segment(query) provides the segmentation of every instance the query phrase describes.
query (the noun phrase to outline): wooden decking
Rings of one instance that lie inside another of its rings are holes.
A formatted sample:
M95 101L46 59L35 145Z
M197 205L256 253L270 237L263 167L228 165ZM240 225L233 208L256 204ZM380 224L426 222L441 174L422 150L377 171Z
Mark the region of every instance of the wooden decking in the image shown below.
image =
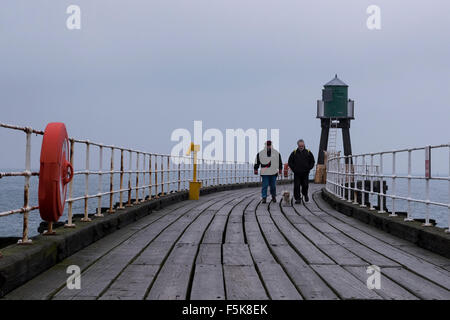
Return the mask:
M198 201L181 202L154 213L80 251L7 295L6 299L244 299L450 299L450 260L430 252L337 212L323 202L318 192L321 186L311 185L312 199L308 204L285 208L278 203L260 204L260 189L253 188L221 192L204 196ZM370 264L381 267L381 289L369 290L366 285L367 276L366 269ZM82 270L80 290L66 288L67 275L66 270L69 265L78 265ZM278 186L280 192L292 186Z

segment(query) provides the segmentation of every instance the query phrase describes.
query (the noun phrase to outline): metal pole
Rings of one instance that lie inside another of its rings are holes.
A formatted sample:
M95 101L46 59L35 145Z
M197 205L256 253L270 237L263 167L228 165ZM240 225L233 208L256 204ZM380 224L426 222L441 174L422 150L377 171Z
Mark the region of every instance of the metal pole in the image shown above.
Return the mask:
M114 168L114 147L111 147L111 151L110 168L110 189L109 208L108 213L113 214L115 211L113 208L113 195L114 197L113 190L113 182L114 172L113 174Z
M97 213L94 215L98 217L102 217L103 215L101 211L101 205L102 195L101 197L102 189L102 179L103 171L102 173L103 154L103 146L99 146L99 160L98 187L98 200Z
M393 194L392 201L392 210L390 215L389 216L393 217L397 216L396 211L396 167L396 152L393 152L392 155L392 196Z
M123 202L123 187L124 169L124 150L122 149L120 149L120 171L120 191L121 189L119 196L119 204L118 208L119 210L124 209Z
M72 211L73 202L74 201L70 200L68 202L68 223L63 227L68 228L74 228L76 224L73 224L72 219L73 214ZM73 168L74 160L74 141L72 138L70 141L70 162ZM72 199L73 193L73 182L73 178L69 184L69 199L71 199Z
M132 152L133 151L129 150L129 163L128 180L128 192L127 207L132 206L131 201L132 186L131 182L132 170Z
M136 185L135 196L136 198L134 204L138 204L140 202L139 199L139 165L139 152L137 152L136 155Z
M86 152L85 167L86 171L85 174L85 189L84 208L84 217L80 220L83 222L90 222L91 220L88 216L88 199L89 181L89 154L90 146L89 141L86 141Z
M24 200L23 223L23 227L22 238L17 242L20 244L31 244L32 240L28 238L28 223L30 207L29 204L29 189L30 185L31 167L31 138L32 128L26 128L26 142L25 171L24 196Z
M411 196L411 190L412 166L412 151L410 150L408 150L408 202L407 217L403 220L406 221L413 221L412 216Z
M384 198L383 193L384 195L383 180L383 155L384 154L380 153L380 179L379 186L380 190L379 203L379 213L385 213L384 206Z

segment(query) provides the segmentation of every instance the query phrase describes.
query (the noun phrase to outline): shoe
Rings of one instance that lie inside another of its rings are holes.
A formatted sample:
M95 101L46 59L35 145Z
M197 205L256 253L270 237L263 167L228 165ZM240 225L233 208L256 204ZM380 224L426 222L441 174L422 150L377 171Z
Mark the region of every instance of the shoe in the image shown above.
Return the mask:
M272 200L271 201L275 203L277 202L276 197L272 197Z
M300 200L295 200L295 204L301 204L301 200L299 199Z
M307 204L309 202L309 198L308 195L306 195L304 196L304 200Z
M266 198L263 198L262 201L262 203L266 203Z

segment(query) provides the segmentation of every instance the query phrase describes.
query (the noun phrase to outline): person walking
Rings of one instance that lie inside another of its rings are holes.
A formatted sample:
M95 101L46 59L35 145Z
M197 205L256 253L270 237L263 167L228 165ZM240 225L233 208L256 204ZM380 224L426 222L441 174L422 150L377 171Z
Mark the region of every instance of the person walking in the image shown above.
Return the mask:
M262 203L266 203L267 195L267 189L270 185L270 191L272 198L272 202L276 202L276 183L277 175L281 174L282 166L282 161L280 153L272 147L272 143L269 139L265 144L265 148L257 154L254 167L254 172L257 176L259 167L261 167L260 174L262 178Z
M305 148L305 144L303 139L297 140L297 149L292 152L289 158L288 163L289 167L294 173L294 199L297 204L301 203L301 194L303 194L305 203L309 201L308 192L309 176L310 170L315 166L315 160L313 154L309 150Z

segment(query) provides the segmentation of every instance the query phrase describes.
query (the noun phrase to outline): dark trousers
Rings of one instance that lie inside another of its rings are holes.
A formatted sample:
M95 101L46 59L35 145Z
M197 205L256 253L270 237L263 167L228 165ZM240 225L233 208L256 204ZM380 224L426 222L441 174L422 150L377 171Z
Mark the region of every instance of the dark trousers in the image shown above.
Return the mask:
M308 193L309 176L309 172L304 173L295 173L294 176L294 198L295 200L299 200L301 199L300 192L300 188L302 193L305 197Z
M277 175L262 175L262 198L267 198L267 189L270 185L270 192L272 196L272 197L276 197L276 183Z

